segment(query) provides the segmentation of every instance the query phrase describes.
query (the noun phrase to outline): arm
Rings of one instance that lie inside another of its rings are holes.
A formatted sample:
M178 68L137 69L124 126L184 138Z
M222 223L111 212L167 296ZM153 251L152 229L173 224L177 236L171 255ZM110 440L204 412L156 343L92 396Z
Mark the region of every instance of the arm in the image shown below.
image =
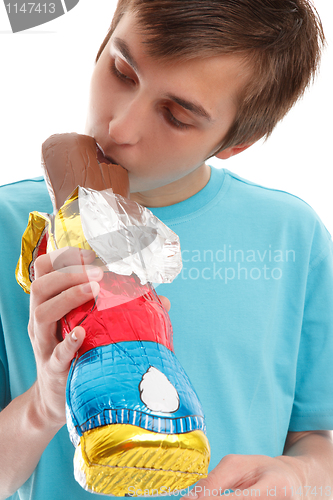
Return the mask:
M81 264L81 256L78 249L72 249L68 252L58 251L39 257L36 261L36 279L32 285L30 301L30 317L28 330L35 356L37 369L37 380L27 392L16 398L0 413L0 500L4 499L13 494L32 474L45 448L56 433L65 423L65 392L67 377L71 361L83 341L85 333L82 327L75 327L75 336L69 335L63 342L57 338L57 323L60 318L72 309L86 302L98 293L99 287L97 282L103 275L101 269L85 289L89 279L86 264L90 264L95 258L94 252L86 252L83 257L84 270ZM58 255L57 262L60 266L56 272L52 264Z
M308 431L304 432L288 432L285 444L283 455L287 457L298 457L301 467L306 473L304 480L304 485L312 486L313 491L321 492L320 487L323 491L322 496L329 498L333 498L333 440L332 431ZM310 491L307 496L311 497Z
M199 481L188 496L191 499L215 495L217 490L221 496L225 490L233 490L233 492L226 495L242 500L251 497L275 498L277 500L322 498L328 500L333 497L333 444L330 431L310 431L306 432L288 432L283 455L274 458L261 455L228 455L223 458L216 468L211 471L206 479Z
M38 387L36 382L27 392L16 398L0 413L0 482L1 486L0 499L2 500L13 494L30 476L34 470L45 448L61 426L54 425L43 418L42 412L38 408L39 403L37 393Z

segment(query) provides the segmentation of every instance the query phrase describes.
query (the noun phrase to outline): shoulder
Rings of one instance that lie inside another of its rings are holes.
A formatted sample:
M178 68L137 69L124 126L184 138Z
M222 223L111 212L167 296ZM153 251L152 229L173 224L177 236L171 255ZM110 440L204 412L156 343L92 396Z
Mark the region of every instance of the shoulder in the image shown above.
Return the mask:
M231 195L242 205L242 208L247 207L251 213L258 213L263 210L262 216L273 217L282 217L290 221L294 220L299 221L303 220L307 223L315 224L321 221L318 215L312 207L305 201L295 195L282 190L271 188L252 182L237 175L232 172L225 170L226 175L230 177L231 181L229 190Z
M279 209L279 211L287 211L290 215L290 211L302 213L302 215L315 216L316 218L316 213L309 204L297 196L285 191L267 187L250 181L239 176L228 170L225 170L226 175L231 178L231 187L237 191L237 196L243 195L244 202L247 203L251 202L254 206L260 208L264 206L268 209L271 210Z
M11 251L19 255L22 235L27 226L29 218L29 213L35 211L47 213L52 213L53 209L45 183L42 177L32 179L28 179L1 186L0 187L0 259L9 258Z
M268 234L280 232L281 236L297 243L303 243L311 253L310 261L324 251L328 252L329 247L333 245L331 235L314 209L306 202L293 194L280 190L263 186L245 179L225 169L225 173L229 178L230 184L228 201L230 201L239 218L241 217L258 232Z
M40 177L30 178L25 179L10 183L2 185L0 185L0 200L4 202L4 201L11 200L18 196L22 196L26 199L28 199L36 194L46 192L47 192L44 179L41 175Z
M52 211L52 207L43 177L35 177L37 178L26 179L0 186L0 216L2 220L10 216L18 216L20 213L24 214L34 210L43 211Z

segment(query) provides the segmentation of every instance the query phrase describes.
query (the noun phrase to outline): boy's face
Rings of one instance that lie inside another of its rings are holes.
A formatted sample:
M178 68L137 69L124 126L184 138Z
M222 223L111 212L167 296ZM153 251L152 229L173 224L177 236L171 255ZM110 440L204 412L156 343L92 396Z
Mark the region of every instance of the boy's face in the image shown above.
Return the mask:
M238 56L226 55L201 59L197 58L186 62L164 62L150 57L146 54L142 36L136 29L136 20L133 14L125 13L97 62L92 78L86 133L93 136L102 148L106 156L125 167L129 173L131 192L155 190L171 183L186 181L195 178L194 171L206 168L203 161L215 152L236 116L236 96L246 81L247 73Z

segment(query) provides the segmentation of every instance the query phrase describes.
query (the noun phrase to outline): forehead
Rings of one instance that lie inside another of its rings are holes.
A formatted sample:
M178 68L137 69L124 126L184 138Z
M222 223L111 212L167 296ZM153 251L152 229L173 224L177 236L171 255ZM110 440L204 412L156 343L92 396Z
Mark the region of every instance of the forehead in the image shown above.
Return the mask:
M225 54L207 57L197 56L190 59L171 58L167 59L150 55L145 36L134 14L128 11L122 18L116 28L106 48L107 51L120 56L128 62L143 81L149 81L155 85L155 89L166 92L177 89L178 94L183 92L185 96L198 100L211 109L215 118L220 111L219 105L227 102L236 108L240 92L249 79L249 72L243 58L239 55Z

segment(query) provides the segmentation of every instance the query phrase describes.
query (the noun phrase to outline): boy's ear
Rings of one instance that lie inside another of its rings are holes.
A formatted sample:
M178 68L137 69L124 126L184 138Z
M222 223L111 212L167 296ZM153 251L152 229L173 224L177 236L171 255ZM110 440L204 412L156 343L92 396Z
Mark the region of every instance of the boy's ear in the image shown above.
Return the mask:
M249 143L251 144L241 144L236 146L232 146L214 155L218 158L221 159L227 159L238 154L242 152L251 146L254 143Z

